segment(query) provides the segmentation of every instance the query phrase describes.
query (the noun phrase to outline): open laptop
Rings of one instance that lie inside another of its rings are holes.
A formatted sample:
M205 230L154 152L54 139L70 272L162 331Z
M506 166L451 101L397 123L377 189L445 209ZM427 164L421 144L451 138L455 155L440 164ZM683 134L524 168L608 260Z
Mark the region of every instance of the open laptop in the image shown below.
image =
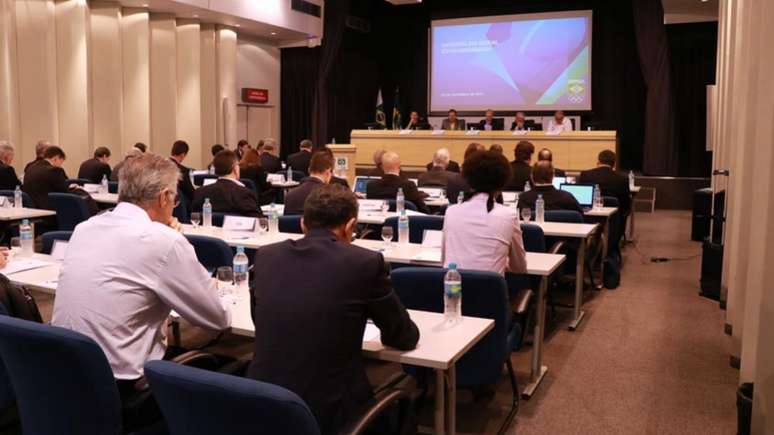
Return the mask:
M554 177L553 180L553 185L556 189L560 189L562 184L568 183L569 184L566 177Z
M594 185L590 184L567 184L565 183L560 185L560 190L566 191L572 194L584 210L593 208Z
M371 181L379 178L380 177L360 176L356 176L355 181L353 187L353 192L357 193L366 194L367 184Z

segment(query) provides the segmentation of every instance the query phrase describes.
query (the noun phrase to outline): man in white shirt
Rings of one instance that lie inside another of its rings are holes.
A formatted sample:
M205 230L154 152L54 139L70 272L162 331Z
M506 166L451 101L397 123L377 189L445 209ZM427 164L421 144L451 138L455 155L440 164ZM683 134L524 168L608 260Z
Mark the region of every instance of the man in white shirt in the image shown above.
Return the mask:
M560 133L573 130L571 121L567 118L565 116L563 111L560 110L555 112L554 118L549 121L548 127L548 131L554 133Z
M172 227L178 224L171 215L177 199L178 168L170 159L147 153L126 161L119 175L119 203L113 211L99 215L77 226L70 240L61 271L54 306L52 324L82 333L94 339L104 352L117 380L127 382L141 378L145 361L164 358L167 346L167 320L172 308L193 325L213 330L223 330L230 326L230 312L221 305L213 280L197 260L194 250L185 237Z

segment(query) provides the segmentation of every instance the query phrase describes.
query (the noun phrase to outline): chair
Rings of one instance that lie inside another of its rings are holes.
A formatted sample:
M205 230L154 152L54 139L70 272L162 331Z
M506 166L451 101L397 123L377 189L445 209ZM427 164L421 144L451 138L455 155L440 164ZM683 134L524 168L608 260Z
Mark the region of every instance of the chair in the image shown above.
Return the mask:
M200 235L185 235L186 238L194 248L198 260L202 265L206 269L212 273L219 267L226 266L231 266L233 262L234 253L226 242L220 239L212 237Z
M562 210L549 210L545 212L545 220L548 222L584 223L584 217L578 211ZM561 267L565 274L570 275L575 274L577 242L566 242L566 246L569 248L565 253L566 259ZM595 287L594 278L589 260L593 258L594 254L591 249L587 249L584 261L587 275L590 279L593 287Z
M193 176L193 184L196 186L201 187L203 184L205 179L217 179L218 177L217 175L211 174L196 174L194 175Z
M42 242L42 253L47 255L51 254L55 240L59 240L64 241L69 241L73 233L72 231L52 231L46 233L41 236Z
M3 362L0 359L0 415L4 414L15 404L16 400L15 394ZM8 313L2 303L0 303L0 316L8 316ZM0 432L2 432L5 427L1 422L0 425Z
M292 177L293 181L300 181L307 176L305 173L301 171L292 170ZM287 170L283 170L285 171L281 171L275 172L275 174L279 174L285 176L287 175Z
M165 361L150 361L145 366L145 373L155 397L162 411L171 435L206 435L220 433L232 435L260 435L265 434L314 435L321 434L316 419L302 399L294 393L279 386L246 378L181 366ZM407 392L395 389L377 393L375 400L369 403L362 415L355 416L340 433L345 434L360 434L391 405L407 398Z
M239 181L254 192L258 195L258 192L257 187L253 180L244 178L240 178Z
M278 228L280 232L287 233L304 234L301 225L301 215L290 215L288 216L280 216L278 219Z
M416 205L412 202L408 200L405 200L405 209L407 210L418 211L418 209ZM397 208L397 204L395 199L389 199L387 200L389 207L389 211L394 212L395 212Z
M110 181L108 183L108 192L112 194L117 194L118 192L118 182Z
M82 186L85 184L95 184L92 180L88 179L80 178L75 178L71 179L67 179L66 181L67 185L76 184L80 186Z
M492 319L496 322L494 328L456 363L457 385L462 388L468 388L495 384L500 378L504 364L508 370L513 395L511 409L499 431L501 433L505 430L513 418L518 408L518 393L516 379L510 358L511 351L519 346L522 335L520 323L511 320L509 310L508 292L505 279L499 274L492 272L461 270L463 294L462 315L467 316ZM441 313L443 312L443 281L446 270L438 268L422 268L408 267L395 270L390 274L394 289L406 308Z
M59 231L73 231L78 224L87 220L91 217L91 213L85 199L77 195L68 193L48 193L49 203L56 212L56 217Z
M33 208L35 207L31 197L25 192L22 192L22 203L23 207L28 208ZM0 190L0 195L10 198L12 202L14 198L14 190Z
M173 210L173 216L181 223L187 224L190 223L190 214L188 208L188 199L182 191L178 188L178 202L177 206Z
M414 216L408 216L409 222L409 243L422 243L425 230L443 230L444 218L440 216L431 216L418 215ZM391 226L393 229L393 241L398 241L398 217L394 216L385 220L384 226Z

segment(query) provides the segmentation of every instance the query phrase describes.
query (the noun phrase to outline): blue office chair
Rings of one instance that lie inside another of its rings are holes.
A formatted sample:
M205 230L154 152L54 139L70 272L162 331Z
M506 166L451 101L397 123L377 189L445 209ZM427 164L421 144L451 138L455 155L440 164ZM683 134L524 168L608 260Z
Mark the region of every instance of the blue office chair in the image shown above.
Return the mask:
M220 239L212 237L200 235L185 235L186 238L194 248L198 260L206 270L212 273L219 267L232 265L234 256L233 252L227 243Z
M173 210L173 216L181 223L187 224L190 223L190 213L188 209L189 200L182 191L178 188L178 196L177 198L178 202L177 206Z
M290 215L288 216L280 216L278 220L278 228L280 232L287 233L304 234L301 225L301 215Z
M425 230L443 230L444 218L441 216L430 216L419 215L415 216L408 216L409 222L409 243L422 243ZM391 226L393 229L393 241L398 241L398 217L394 216L385 220L384 226Z
M67 185L74 184L78 184L76 185L82 186L85 184L95 184L92 180L88 179L80 178L73 178L71 179L67 179L66 181Z
M35 207L31 197L25 192L22 192L22 203L23 207L28 208L33 208ZM0 195L4 196L8 198L12 201L14 200L14 190L0 190Z
M46 233L41 236L42 242L42 254L51 254L55 240L59 240L64 241L69 241L74 231L52 231Z
M108 184L108 192L112 194L117 194L118 192L118 182L113 181L109 181Z
M56 217L59 231L73 231L78 224L87 220L91 217L91 213L85 199L77 195L68 193L48 193L49 203L56 212Z
M292 173L292 177L293 181L300 181L307 176L306 175L305 173L301 171L293 170ZM285 176L287 175L287 170L283 170L285 171L281 171L275 172L275 174L279 174Z
M0 414L5 414L15 404L16 400L15 394L6 370L1 358L0 360ZM8 312L6 310L4 305L0 302L0 316L8 316ZM5 427L0 422L0 432Z
M245 178L240 178L239 181L254 192L258 195L258 192L257 187L253 180Z
M302 399L294 393L280 386L245 378L176 365L166 361L150 361L145 366L145 373L155 397L162 411L171 435L208 435L218 433L234 435L261 435L265 434L320 435L320 429L314 416ZM353 435L362 433L395 402L406 402L407 392L395 389L377 393L375 398L361 415L354 416L340 433Z
M405 200L405 209L407 210L418 211L418 209L416 205L412 202L408 200ZM388 199L389 211L394 212L396 211L397 204L395 199Z
M193 177L193 184L198 187L201 187L203 184L205 179L217 179L218 177L217 175L211 174L195 174Z

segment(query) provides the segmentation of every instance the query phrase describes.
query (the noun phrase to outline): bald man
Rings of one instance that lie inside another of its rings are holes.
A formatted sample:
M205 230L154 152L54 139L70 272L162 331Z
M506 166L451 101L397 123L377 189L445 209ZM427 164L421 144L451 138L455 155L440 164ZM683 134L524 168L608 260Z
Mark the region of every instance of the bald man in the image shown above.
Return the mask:
M553 165L552 153L549 149L545 148L538 151L538 162L543 161L547 161ZM566 174L564 170L554 167L554 177L566 177Z
M367 199L395 199L399 188L402 188L406 200L415 204L419 212L428 213L428 210L424 202L423 195L412 181L400 177L401 167L401 161L399 156L396 152L386 151L381 158L381 167L384 173L380 179L372 181L367 185L366 193Z

